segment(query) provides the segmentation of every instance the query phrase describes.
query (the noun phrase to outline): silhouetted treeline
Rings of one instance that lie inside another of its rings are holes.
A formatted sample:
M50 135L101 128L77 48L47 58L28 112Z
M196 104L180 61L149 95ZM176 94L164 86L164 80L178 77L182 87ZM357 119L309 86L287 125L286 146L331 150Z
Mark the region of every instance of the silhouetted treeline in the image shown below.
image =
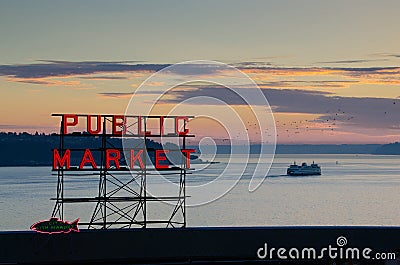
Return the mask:
M27 165L32 166L51 165L52 149L56 147L58 142L58 137L55 136L36 133L36 134L10 132L5 134L4 132L0 134L0 166L22 166Z
M394 142L396 143L392 143L379 146L373 153L374 154L378 154L382 155L386 154L395 155L400 155L400 143L398 142Z
M48 166L52 165L53 149L60 149L60 136L56 134L51 134L47 135L43 133L30 134L25 132L19 133L10 132L8 133L0 132L0 166ZM97 136L95 137L88 137L84 135L80 135L68 136L64 137L64 149L81 149L81 151L77 151L71 152L71 164L79 164L82 158L84 152L83 150L87 148L91 149L95 160L100 161L100 153L98 150L102 145L102 138ZM107 138L107 148L122 148L122 142L121 138ZM161 144L148 139L146 141L146 146L150 151L156 149L162 149ZM139 140L131 139L129 143L132 148L140 148L143 142ZM153 156L150 152L148 156Z

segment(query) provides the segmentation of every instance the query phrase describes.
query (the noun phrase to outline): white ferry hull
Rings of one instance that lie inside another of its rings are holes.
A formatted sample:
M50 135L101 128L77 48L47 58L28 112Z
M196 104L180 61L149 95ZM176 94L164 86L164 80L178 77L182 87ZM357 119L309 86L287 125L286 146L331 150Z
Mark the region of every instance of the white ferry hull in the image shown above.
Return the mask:
M292 166L291 164L287 170L287 175L292 176L304 176L317 175L321 175L321 169L319 165L313 163L313 164L309 166L305 163L304 163L300 166L299 166L294 163Z

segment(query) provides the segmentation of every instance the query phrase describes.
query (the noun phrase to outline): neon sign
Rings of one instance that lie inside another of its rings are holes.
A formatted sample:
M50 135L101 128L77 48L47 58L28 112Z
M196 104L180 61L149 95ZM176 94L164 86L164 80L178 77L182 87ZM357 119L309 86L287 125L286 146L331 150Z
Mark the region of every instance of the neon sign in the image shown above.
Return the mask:
M190 131L185 128L181 131L178 125L189 121L189 116L176 116L172 117L158 116L151 116L147 117L137 116L111 115L101 115L79 114L54 114L54 116L61 116L64 122L63 127L63 134L65 135L70 133L68 131L70 127L76 127L83 124L78 117L82 117L87 120L83 122L86 127L86 131L91 135L98 135L103 133L115 136L121 136L127 134L135 134L139 136L148 135L155 135L151 132L146 130L144 123L145 119L159 119L159 129L156 135L163 136L167 136L164 129L164 125L166 118L173 118L175 124L173 133L180 136L187 135ZM101 121L106 118L112 120L112 127L109 132L106 128L102 128ZM129 132L128 129L132 124L137 124L135 131L137 132ZM171 132L167 135L170 136ZM94 117L95 121L92 121ZM96 126L93 125L95 122Z
M137 198L137 193L130 191L131 197L118 196L117 192L121 190L131 190L125 188L131 182L111 182L108 177L114 177L112 171L127 171L118 173L118 175L130 174L137 169L141 178L145 182L147 174L147 168L152 164L157 171L170 170L159 174L176 174L180 179L179 197L171 197L182 210L183 222L178 223L185 226L184 201L186 197L185 192L185 185L186 171L190 169L191 154L196 150L186 148L186 138L195 136L190 134L186 126L192 116L143 116L121 115L65 114L51 114L61 118L59 149L53 149L52 166L53 171L57 171L58 178L56 204L50 219L35 223L30 228L36 232L51 234L78 232L78 219L72 222L63 221L64 211L63 205L66 201L73 202L94 202L102 207L107 205L111 198L117 198L117 202L131 202L131 198ZM64 198L64 176L68 176L68 171L100 171L102 185L99 189L99 195L94 198ZM113 215L105 210L100 213L96 211L93 216L103 215L101 218L90 220L89 228L95 226L106 228L111 224L126 224L126 222L146 226L146 220L120 220L121 218L107 222L106 218ZM160 138L167 137L178 138L178 145L174 144L167 145L169 150L162 148L162 144L153 142L152 137ZM145 209L147 193L139 194L140 203L132 206ZM176 213L175 211L170 218L160 222L172 225L171 219ZM112 193L107 191L108 182L112 183L114 189ZM124 210L119 208L115 213L119 215ZM82 146L81 142L86 142L89 146ZM122 139L126 139L125 146Z
M189 116L150 116L146 117L138 116L110 115L69 114L54 114L54 116L62 116L62 134L67 135L77 133L70 130L83 124L86 128L87 134L94 136L102 134L112 137L132 136L143 137L149 136L166 137L184 137L189 136L189 130L185 125L189 120ZM53 170L61 169L66 170L82 170L85 166L89 166L93 169L97 169L97 164L91 150L87 148L82 155L79 166L71 168L71 149L65 149L61 155L59 149L53 149ZM106 169L119 170L125 170L128 168L120 166L121 153L120 149L103 149L106 163ZM144 169L144 154L142 149L125 149L124 153L130 156L127 167L133 170L137 161L141 169ZM154 150L155 169L160 170L170 169L166 156L169 150ZM182 156L186 157L184 165L186 169L190 169L190 154L196 151L195 149L181 149ZM158 127L156 132L146 130L146 121L150 119L157 119ZM166 132L165 123L167 119L174 121L173 131ZM111 121L111 128L102 127L102 120L106 119Z
M49 220L45 220L37 222L30 227L31 230L41 233L51 234L68 233L72 231L77 232L79 232L78 226L79 218L72 222L65 221L61 220L60 219L55 217L51 217Z
M67 148L62 156L57 149L53 149L53 170L56 170L62 168L65 170L75 170L77 169L82 170L86 166L91 166L92 169L97 169L97 164L90 149L87 148L82 156L79 166L72 168L71 165L71 150ZM125 170L125 168L120 166L121 151L117 149L106 149L105 152L106 169ZM169 169L169 165L165 163L161 163L167 161L166 155L170 150L155 150L155 168L159 170ZM135 169L135 162L138 161L140 169L144 170L143 155L143 150L137 150L136 155L134 149L130 149L130 156L128 161L130 161L129 165L129 169ZM193 149L182 149L181 153L186 157L184 165L186 169L190 169L190 154L196 151Z

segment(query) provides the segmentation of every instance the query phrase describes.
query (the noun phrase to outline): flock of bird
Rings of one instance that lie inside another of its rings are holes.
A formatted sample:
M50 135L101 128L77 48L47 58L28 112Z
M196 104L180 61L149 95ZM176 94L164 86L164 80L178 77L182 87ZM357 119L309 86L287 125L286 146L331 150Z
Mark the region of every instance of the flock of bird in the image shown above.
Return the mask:
M278 138L292 138L302 134L306 134L310 132L321 134L327 134L333 136L335 135L335 131L339 131L342 124L357 124L357 118L355 114L350 114L341 108L333 110L328 110L323 114L315 118L311 119L283 120L277 119L275 122L276 132ZM246 121L245 124L246 131L230 130L229 133L230 135L225 138L214 139L219 143L226 144L231 141L249 139L257 143L261 138L262 131L267 138L271 138L273 131L271 128L261 128L258 122L252 121ZM388 110L381 110L383 115L382 116L390 114ZM397 101L393 101L393 105L395 105Z

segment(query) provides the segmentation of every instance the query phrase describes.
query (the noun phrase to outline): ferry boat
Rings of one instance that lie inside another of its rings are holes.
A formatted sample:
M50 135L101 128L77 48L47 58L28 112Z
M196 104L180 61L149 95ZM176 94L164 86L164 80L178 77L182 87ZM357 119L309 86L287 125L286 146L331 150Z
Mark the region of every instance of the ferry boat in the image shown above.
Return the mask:
M294 176L300 176L317 175L321 175L321 169L319 165L314 163L314 160L313 163L311 165L307 165L307 163L303 162L301 166L297 165L296 162L288 167L287 171L287 175Z

